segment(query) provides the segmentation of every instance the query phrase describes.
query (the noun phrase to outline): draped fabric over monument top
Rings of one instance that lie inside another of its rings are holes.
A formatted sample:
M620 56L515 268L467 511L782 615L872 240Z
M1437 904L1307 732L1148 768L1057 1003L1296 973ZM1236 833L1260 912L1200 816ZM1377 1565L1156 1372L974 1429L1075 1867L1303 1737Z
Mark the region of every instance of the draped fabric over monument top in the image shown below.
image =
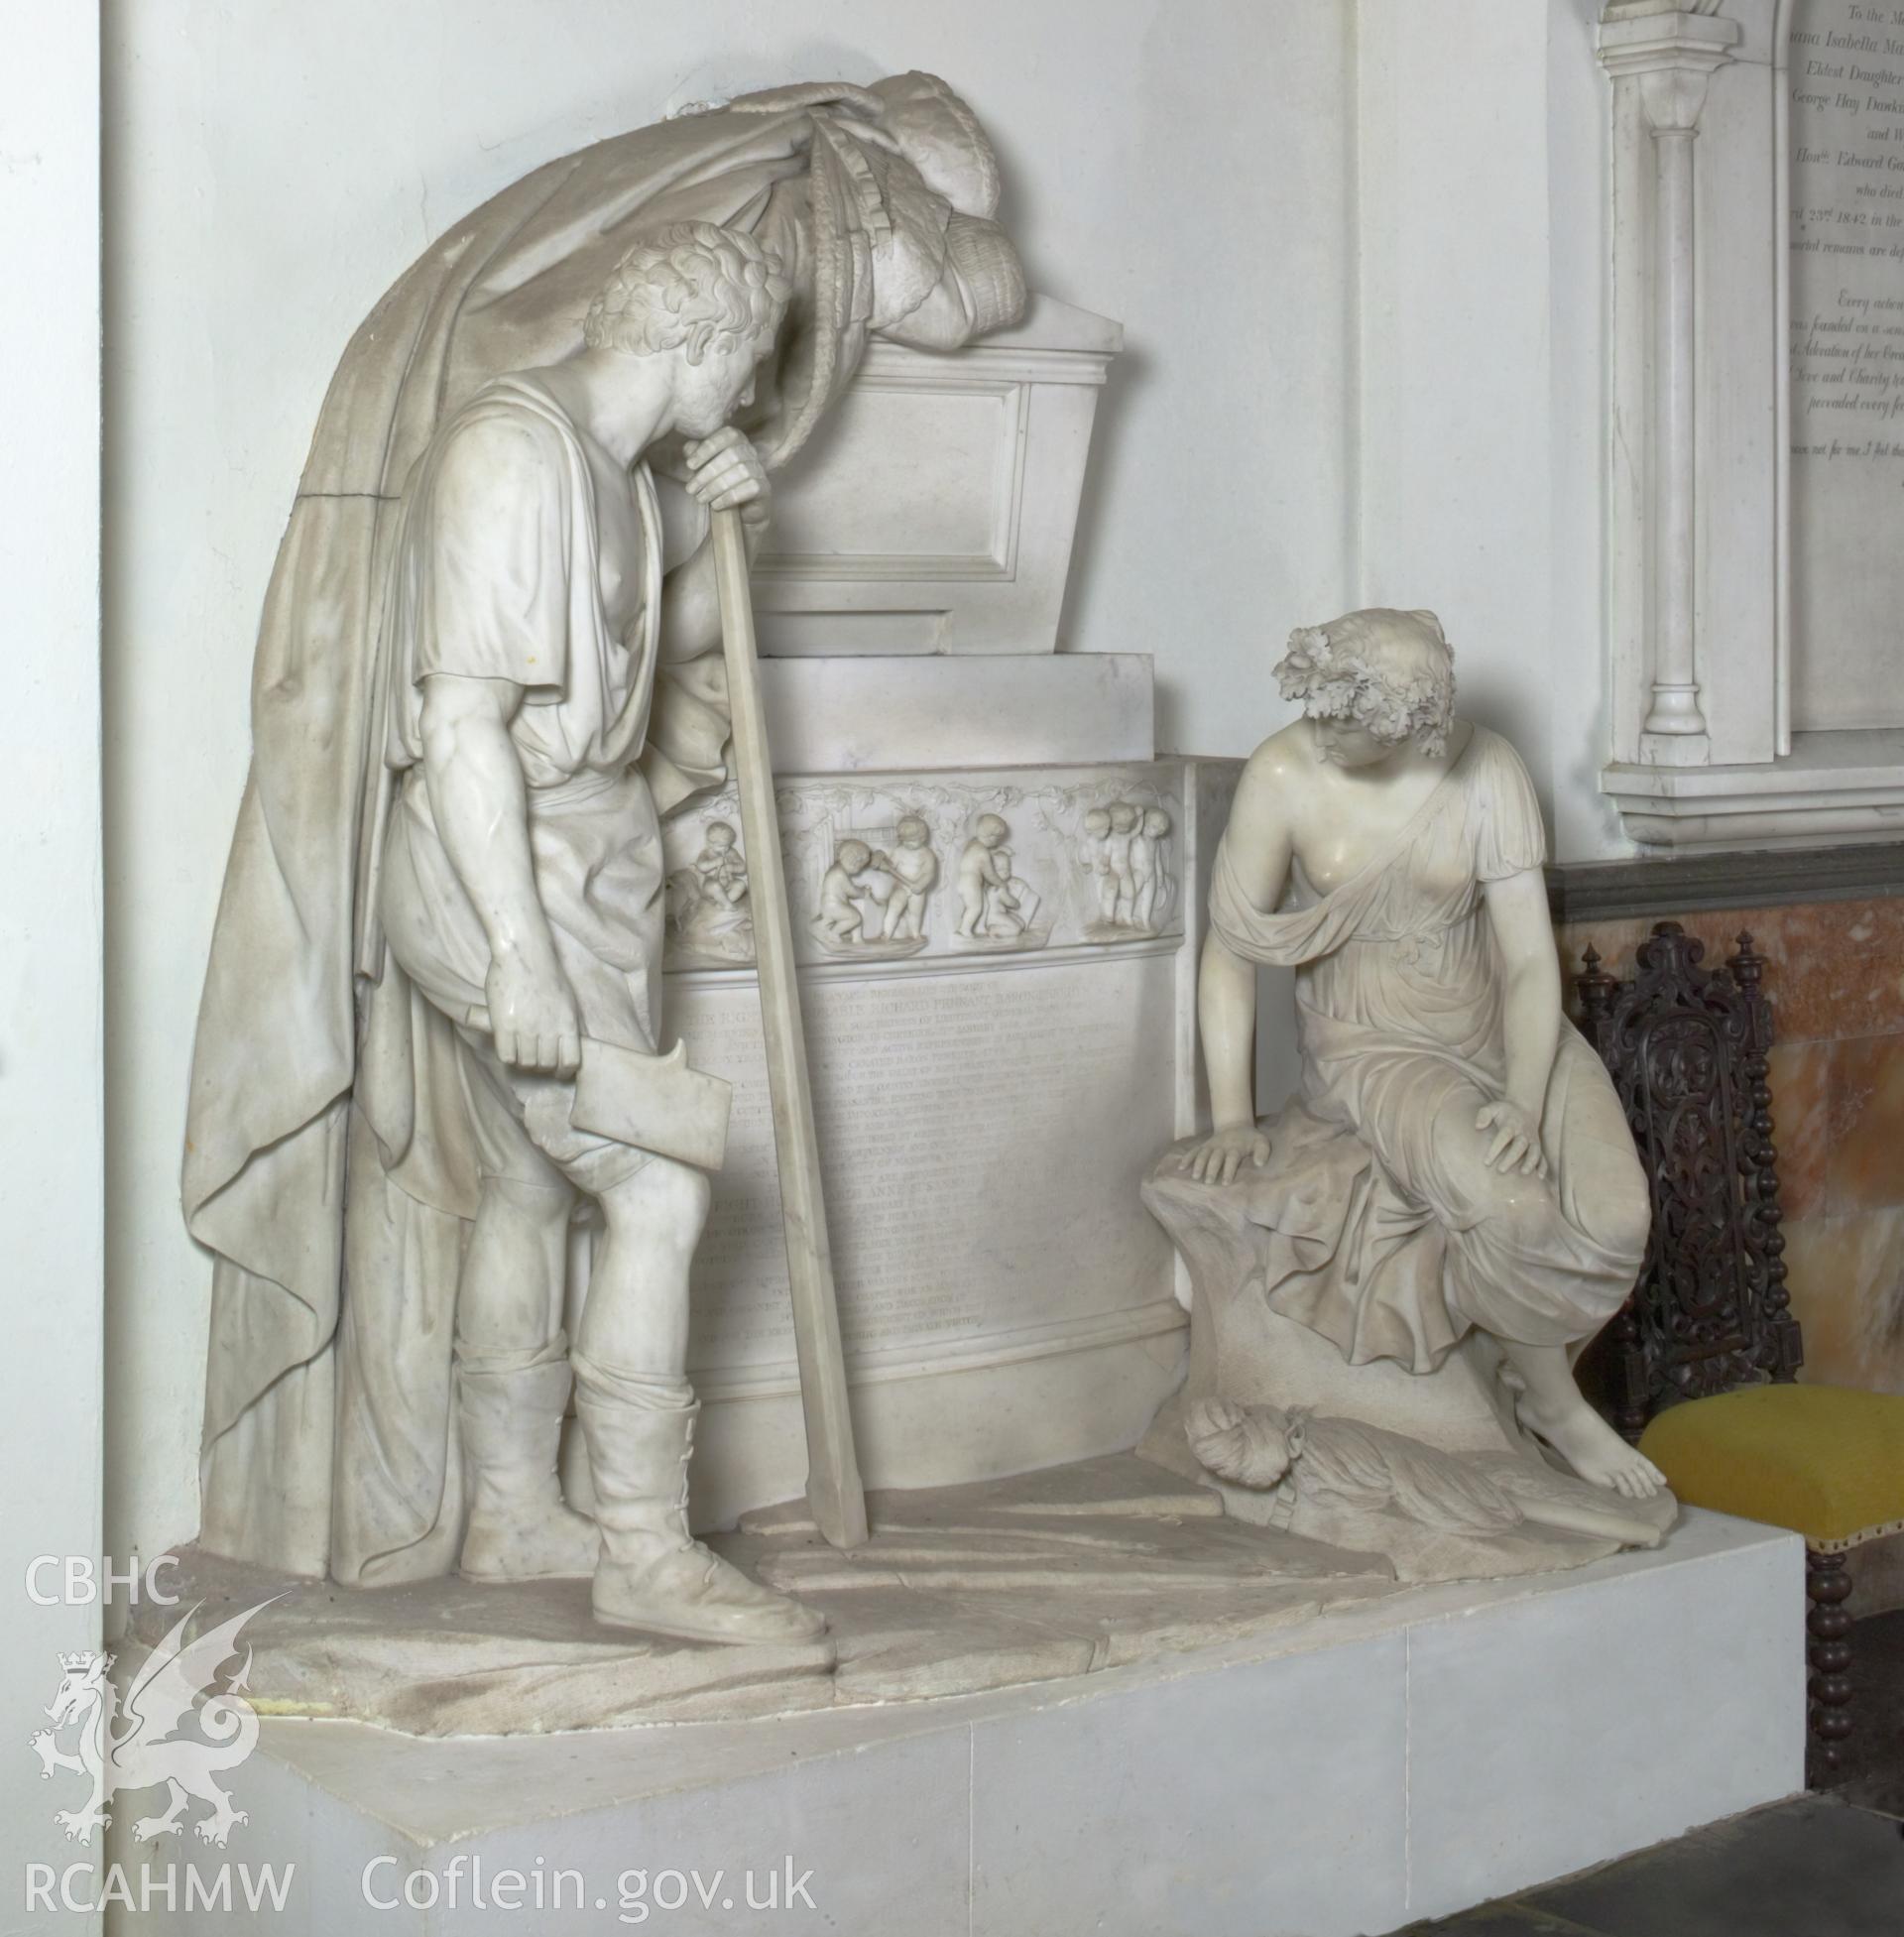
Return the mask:
M1264 1290L1273 1308L1330 1338L1353 1363L1393 1358L1417 1373L1432 1369L1472 1326L1527 1344L1567 1343L1612 1314L1630 1290L1638 1261L1627 1239L1597 1228L1596 1207L1625 1202L1636 1160L1610 1081L1586 1041L1563 1023L1541 1126L1550 1178L1514 1177L1510 1191L1455 1162L1435 1125L1450 1110L1473 1117L1504 1094L1503 982L1484 905L1488 883L1543 865L1545 849L1538 804L1520 759L1506 741L1478 725L1434 790L1388 848L1329 895L1315 895L1299 875L1283 909L1264 914L1248 900L1226 847L1217 853L1211 898L1211 923L1227 945L1248 961L1296 967L1303 1088L1270 1129L1271 1159L1239 1179L1251 1221L1275 1234Z
M383 741L391 674L383 619L405 489L436 429L497 376L554 363L578 347L587 304L635 238L664 224L700 220L748 230L781 259L794 289L786 329L748 428L770 467L791 456L852 378L871 333L948 349L1018 314L1024 290L1014 255L996 223L997 165L968 108L931 76L907 74L867 89L828 82L788 87L621 136L540 168L450 228L393 287L358 329L332 381L268 592L253 673L254 760L233 842L198 1021L182 1179L187 1226L216 1256L207 1378L200 1538L217 1552L350 1581L414 1578L453 1566L462 1513L449 1390L448 1316L422 1290L452 1283L468 1220L454 1190L411 1195L352 1095L360 1079L360 994L388 972L376 878L395 801ZM719 654L654 668L654 701L631 745L660 812L723 777L727 719ZM403 1340L354 1357L340 1315L360 1292L404 1318ZM661 480L656 521L670 567L699 542L686 495Z

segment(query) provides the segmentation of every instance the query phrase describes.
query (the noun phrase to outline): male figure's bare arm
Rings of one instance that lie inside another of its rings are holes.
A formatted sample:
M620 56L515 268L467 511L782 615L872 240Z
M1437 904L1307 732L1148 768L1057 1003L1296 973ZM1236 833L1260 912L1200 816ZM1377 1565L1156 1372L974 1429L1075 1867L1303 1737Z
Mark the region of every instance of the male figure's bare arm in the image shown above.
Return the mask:
M1269 1157L1269 1144L1255 1126L1253 1084L1256 967L1239 955L1213 930L1205 941L1200 967L1198 1017L1211 1095L1214 1135L1186 1155L1185 1164L1197 1178L1228 1183L1248 1159L1259 1166ZM1267 912L1278 904L1286 885L1292 854L1289 807L1292 756L1277 735L1253 756L1240 785L1225 836L1225 848L1250 904Z
M1506 1102L1483 1109L1477 1127L1496 1130L1488 1160L1497 1168L1545 1175L1549 1164L1540 1144L1539 1129L1562 1025L1559 964L1542 872L1533 868L1488 884L1485 903L1504 975L1503 1029L1506 1070Z
M503 680L439 673L424 679L420 723L424 778L433 818L449 859L483 925L492 957L484 991L497 1051L506 1064L569 1076L579 1067L580 1028L575 999L559 964L535 880L528 829L526 782L509 730L524 688Z

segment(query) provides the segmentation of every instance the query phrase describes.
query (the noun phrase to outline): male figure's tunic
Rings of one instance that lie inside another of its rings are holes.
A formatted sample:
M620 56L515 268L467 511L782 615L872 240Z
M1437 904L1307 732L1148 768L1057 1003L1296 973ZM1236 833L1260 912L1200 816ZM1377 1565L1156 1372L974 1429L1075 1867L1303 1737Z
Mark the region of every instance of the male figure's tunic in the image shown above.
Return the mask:
M644 1153L574 1129L572 1079L504 1066L489 1034L466 1021L483 1004L491 954L486 934L436 829L422 763L422 682L435 673L510 682L526 693L509 731L527 783L528 827L537 895L586 1035L654 1053L658 1047L664 877L658 823L649 786L636 766L654 680L659 537L646 467L634 473L650 567L639 618L618 639L602 608L594 484L575 427L539 387L514 376L489 385L444 426L421 463L400 540L391 603L392 695L386 762L404 777L384 850L380 908L395 962L456 1029L454 1072L419 1064L418 1082L435 1125L465 1121L479 1173L545 1185L560 1175L596 1193L638 1169Z

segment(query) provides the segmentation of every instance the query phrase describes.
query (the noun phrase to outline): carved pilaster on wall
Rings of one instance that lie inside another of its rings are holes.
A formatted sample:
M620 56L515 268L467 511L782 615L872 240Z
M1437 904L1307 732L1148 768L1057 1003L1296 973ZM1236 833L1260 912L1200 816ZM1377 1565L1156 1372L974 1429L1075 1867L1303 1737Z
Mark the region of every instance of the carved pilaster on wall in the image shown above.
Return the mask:
M1615 684L1627 686L1625 707L1615 704L1615 757L1660 766L1705 765L1714 755L1700 678L1698 365L1699 355L1697 139L1712 73L1731 60L1741 29L1707 6L1668 10L1624 0L1611 0L1603 13L1597 53L1613 85L1613 455L1609 620Z

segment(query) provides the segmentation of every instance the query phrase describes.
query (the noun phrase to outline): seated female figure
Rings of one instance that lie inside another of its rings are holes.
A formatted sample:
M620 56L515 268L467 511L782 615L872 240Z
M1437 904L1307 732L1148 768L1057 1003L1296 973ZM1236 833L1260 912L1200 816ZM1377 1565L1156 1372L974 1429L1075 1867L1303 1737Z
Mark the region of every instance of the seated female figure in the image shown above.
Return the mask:
M1558 961L1545 899L1542 819L1525 769L1504 739L1454 714L1453 655L1433 614L1370 609L1296 634L1277 670L1284 696L1304 700L1305 717L1266 740L1249 762L1216 862L1198 1004L1216 1130L1182 1159L1195 1177L1228 1184L1244 1166L1270 1166L1251 1198L1289 1208L1288 1268L1265 1284L1271 1306L1333 1340L1353 1364L1385 1357L1427 1373L1473 1328L1498 1342L1521 1421L1585 1479L1637 1499L1659 1492L1663 1477L1590 1408L1572 1378L1572 1352L1615 1314L1635 1280L1648 1230L1648 1190L1611 1084L1596 1055L1562 1018ZM1270 1138L1254 1121L1251 1091L1256 962L1295 966L1303 1084Z

